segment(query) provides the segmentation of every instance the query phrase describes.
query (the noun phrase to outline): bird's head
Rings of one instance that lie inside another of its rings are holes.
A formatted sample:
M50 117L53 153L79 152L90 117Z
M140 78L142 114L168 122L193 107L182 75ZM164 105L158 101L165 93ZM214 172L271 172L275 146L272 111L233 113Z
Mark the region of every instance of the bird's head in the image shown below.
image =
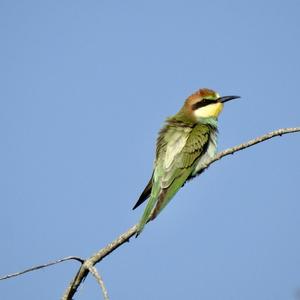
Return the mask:
M206 118L217 118L221 112L223 108L225 102L238 98L240 96L227 96L221 97L218 93L214 91L209 89L203 88L188 97L185 102L180 112L183 113L188 117L192 119L196 122Z

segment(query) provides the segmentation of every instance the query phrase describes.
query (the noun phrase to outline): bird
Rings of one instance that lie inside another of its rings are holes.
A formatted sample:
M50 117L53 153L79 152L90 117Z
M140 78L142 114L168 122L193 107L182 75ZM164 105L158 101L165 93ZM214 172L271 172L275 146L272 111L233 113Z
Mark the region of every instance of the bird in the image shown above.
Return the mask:
M188 181L203 172L207 165L208 161L216 155L217 149L218 125L218 117L223 109L224 103L234 99L240 98L240 96L221 96L213 90L207 88L203 88L198 90L187 98L178 113L166 119L165 124L159 132L156 144L156 148L154 164L152 175L148 183L133 208L134 210L149 198L148 202L141 218L137 226L136 237L141 233L148 222L154 220L170 201L181 187Z

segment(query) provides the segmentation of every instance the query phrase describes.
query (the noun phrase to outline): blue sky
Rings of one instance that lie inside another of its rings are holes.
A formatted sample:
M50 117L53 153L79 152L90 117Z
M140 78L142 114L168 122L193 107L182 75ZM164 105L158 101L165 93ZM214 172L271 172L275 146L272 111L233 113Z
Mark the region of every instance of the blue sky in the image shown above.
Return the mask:
M1 275L54 259L72 255L87 257L105 245L138 221L143 209L130 211L151 175L156 135L166 117L176 113L187 96L202 86L215 89L222 95L240 94L241 100L228 103L219 121L219 150L224 149L274 129L299 125L300 32L299 1L176 1L14 1L0 0L0 139L0 208L1 247L0 270ZM270 300L295 299L300 288L299 191L300 163L300 134L294 134L274 139L217 162L200 177L185 185L161 215L147 226L141 236L120 248L98 265L112 299L143 299ZM62 264L0 283L0 299L58 299L79 267L75 261ZM93 278L89 277L76 295L76 299L100 299L101 293Z

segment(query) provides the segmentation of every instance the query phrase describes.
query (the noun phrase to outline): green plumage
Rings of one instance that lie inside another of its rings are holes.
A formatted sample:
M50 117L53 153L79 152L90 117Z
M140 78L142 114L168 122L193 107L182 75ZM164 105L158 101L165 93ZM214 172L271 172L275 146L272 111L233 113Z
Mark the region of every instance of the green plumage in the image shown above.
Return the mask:
M179 117L177 116L167 119L166 124L161 130L157 140L156 155L153 174L149 182L134 208L138 206L149 197L150 197L139 224L137 236L142 231L146 223L156 217L169 202L176 193L192 175L200 159L207 150L209 144L211 132L217 129L208 124L201 124L183 120Z

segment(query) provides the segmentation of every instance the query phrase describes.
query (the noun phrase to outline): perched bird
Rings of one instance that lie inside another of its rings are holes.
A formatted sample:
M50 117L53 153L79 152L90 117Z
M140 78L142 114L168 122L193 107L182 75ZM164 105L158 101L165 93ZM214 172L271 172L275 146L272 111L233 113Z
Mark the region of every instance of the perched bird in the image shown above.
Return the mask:
M149 200L139 223L136 237L141 233L146 223L154 219L165 207L180 188L189 180L200 173L204 170L208 161L216 154L218 129L217 128L218 117L222 110L225 102L238 98L240 96L228 96L222 97L216 92L212 90L204 88L199 90L187 98L183 106L177 114L166 119L166 125L160 130L156 146L156 154L152 176L138 200L133 209L137 208L140 205L149 197Z

